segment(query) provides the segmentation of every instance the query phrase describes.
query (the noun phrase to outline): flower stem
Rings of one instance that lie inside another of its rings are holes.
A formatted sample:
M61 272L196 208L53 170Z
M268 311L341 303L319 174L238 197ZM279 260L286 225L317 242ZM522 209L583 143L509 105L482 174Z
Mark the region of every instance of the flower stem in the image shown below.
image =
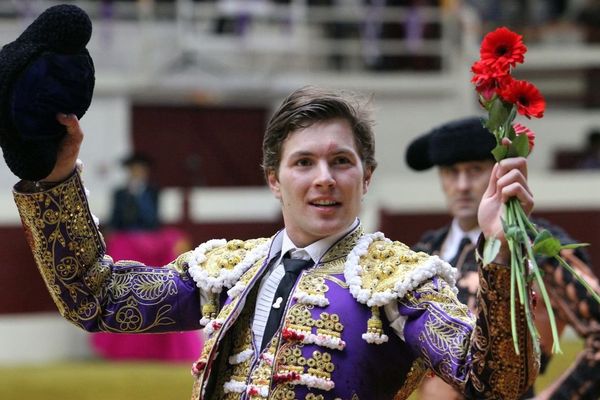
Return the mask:
M537 283L548 314L548 318L550 323L553 341L552 353L562 353L560 346L558 331L556 325L556 320L550 299L549 297L543 280L527 233L526 224L530 224L533 229L537 230L529 220L520 205L516 199L513 201L513 209L518 215L517 220L519 225L523 232L523 242L525 246L529 260L532 265L533 274Z

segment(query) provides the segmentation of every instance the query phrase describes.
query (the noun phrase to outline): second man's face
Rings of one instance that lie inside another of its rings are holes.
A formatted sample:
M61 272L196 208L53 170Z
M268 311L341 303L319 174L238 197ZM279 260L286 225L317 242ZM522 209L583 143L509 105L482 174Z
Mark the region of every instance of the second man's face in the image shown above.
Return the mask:
M469 230L477 227L477 214L480 201L487 188L494 162L488 160L474 161L461 162L448 166L439 166L439 172L442 188L446 198L446 202L450 213L454 218L458 219L459 223L464 230Z
M269 185L272 191L281 202L285 226L289 236L296 246L303 247L323 238L340 232L349 227L359 214L362 197L367 191L371 175L370 171L365 171L356 147L354 136L351 127L345 120L336 119L319 123L292 133L283 142L278 173L272 170L268 175Z

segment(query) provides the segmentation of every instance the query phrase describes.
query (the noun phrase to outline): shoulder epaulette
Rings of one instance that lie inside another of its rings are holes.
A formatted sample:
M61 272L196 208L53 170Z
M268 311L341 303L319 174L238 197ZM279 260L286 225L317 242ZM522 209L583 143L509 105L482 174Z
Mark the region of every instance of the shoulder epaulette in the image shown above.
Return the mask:
M258 239L225 241L225 239L211 240L202 244L192 251L180 256L176 263L186 263L189 268L189 273L198 287L210 293L219 293L225 288L231 288L239 279L254 263L267 254L271 240L265 238Z
M360 302L369 306L383 306L394 300L402 299L407 293L435 276L442 278L456 291L456 269L438 257L421 252L415 252L401 242L388 240L381 232L367 234L360 238L358 242L348 256L344 270L346 281L349 285L351 294Z

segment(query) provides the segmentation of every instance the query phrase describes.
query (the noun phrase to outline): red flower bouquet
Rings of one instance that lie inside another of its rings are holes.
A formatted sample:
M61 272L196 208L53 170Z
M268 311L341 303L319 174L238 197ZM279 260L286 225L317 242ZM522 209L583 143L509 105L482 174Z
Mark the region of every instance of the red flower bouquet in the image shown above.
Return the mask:
M533 148L536 134L523 125L513 122L518 114L531 118L542 118L544 113L546 104L541 92L530 82L514 79L511 75L511 69L519 63L523 63L527 49L522 40L522 36L502 27L487 34L483 39L480 50L480 59L471 66L473 76L471 80L479 94L480 105L488 111L488 117L484 122L485 127L495 136L497 145L492 152L497 161L510 157L527 157ZM516 301L523 305L529 329L537 346L538 333L534 324L527 294L527 283L533 280L538 284L541 295L548 311L553 337L553 352L560 352L557 329L550 301L535 258L537 254L553 257L576 277L600 303L600 298L560 255L561 249L582 247L588 244L577 244L563 245L546 230L540 230L530 221L517 200L513 198L507 202L503 227L511 254L511 324L515 351L519 353L516 328ZM500 246L498 239L492 238L486 242L483 255L484 263L488 263L495 258Z

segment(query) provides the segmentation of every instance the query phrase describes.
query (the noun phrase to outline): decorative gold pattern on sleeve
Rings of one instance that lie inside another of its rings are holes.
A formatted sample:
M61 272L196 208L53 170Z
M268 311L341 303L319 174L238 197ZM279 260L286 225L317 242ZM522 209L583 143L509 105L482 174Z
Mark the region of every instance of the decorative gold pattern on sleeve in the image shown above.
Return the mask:
M105 255L105 245L88 208L83 187L79 175L75 174L66 181L46 191L35 193L24 193L14 192L14 197L22 219L27 239L39 270L60 313L79 327L117 332L145 332L161 326L174 325L178 322L168 314L174 312L171 304L161 304L166 298L178 294L176 279L187 280L187 275L180 275L172 265L161 268L153 268L131 261L124 261L114 264L112 258ZM142 313L140 307L153 306Z
M478 312L478 323L473 335L472 364L472 374L471 379L474 388L486 398L518 399L534 382L539 368L539 353L535 349L530 335L527 331L523 308L519 310L517 325L521 354L515 354L510 326L510 269L504 265L490 264L480 269L480 284Z
M453 382L458 386L464 386L467 378L464 374L462 379L456 375L455 365L458 360L464 360L468 351L471 327L475 325L475 321L467 307L459 302L450 287L444 282L440 280L436 283L429 281L407 295L402 302L410 308L427 310L427 318L423 323L424 328L420 333L418 339L422 349L429 349L432 353L423 350L422 356L441 378L449 382ZM438 361L434 364L433 357Z
M96 317L100 311L100 303L84 295L91 290L83 286L85 281L92 283L92 291L98 294L108 275L106 271L107 266L103 264L104 242L101 236L96 230L92 218L85 205L85 197L77 175L73 175L69 180L47 191L31 194L14 192L14 198L20 213L26 233L27 238L37 265L49 291L60 313L76 325Z
M422 358L417 358L413 363L401 388L394 397L394 400L406 400L414 391L420 384L429 369L426 364Z

